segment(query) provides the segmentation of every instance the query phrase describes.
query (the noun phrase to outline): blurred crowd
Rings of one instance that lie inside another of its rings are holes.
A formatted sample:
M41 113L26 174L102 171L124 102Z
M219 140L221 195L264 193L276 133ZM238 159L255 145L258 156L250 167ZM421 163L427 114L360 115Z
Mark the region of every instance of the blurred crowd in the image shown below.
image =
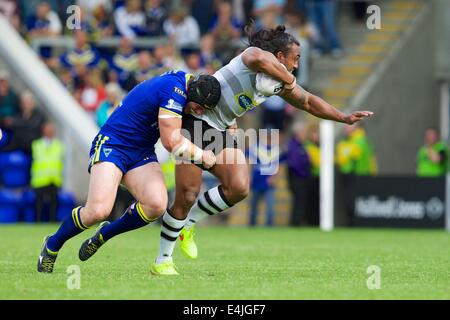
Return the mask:
M300 40L302 51L300 67L297 71L297 82L308 89L310 59L323 55L339 58L344 50L336 24L336 13L340 1L330 0L170 0L77 0L0 0L0 14L5 15L26 40L32 43L33 39L66 36L73 40L73 45L68 47L44 45L39 48L38 54L98 125L102 126L126 93L139 83L171 69L180 69L195 74L205 73L212 74L238 54L246 46L244 26L253 19L259 27L273 27L281 23ZM319 216L320 136L317 124L298 122L292 123L294 109L276 95L264 102L257 123L258 128L280 129L280 142L268 138L249 148L246 155L256 164L251 167L251 194L249 204L249 225L257 225L259 203L264 201L267 214L266 225L274 225L276 194L279 179L286 179L292 196L290 225L318 225ZM54 199L55 190L61 187L64 158L64 145L56 138L55 127L37 107L33 95L27 91L16 94L10 87L8 73L0 70L0 126L7 133L0 143L0 150L6 151L22 150L33 159L30 182L38 197L37 208L46 197ZM345 189L350 190L353 177L378 173L375 153L363 127L354 125L345 127L343 136L336 146L336 165ZM439 133L430 127L425 134L426 143L417 153L417 176L441 176L447 172L448 153L445 143L439 142ZM262 174L261 165L276 156L287 169L287 176ZM364 20L368 1L351 1L352 14L356 22ZM167 155L161 159L171 192L174 188L173 165ZM78 10L68 12L67 8L74 4L78 6L80 14L79 29L71 30L67 22L70 15ZM101 41L112 37L118 40L118 47L102 46ZM138 39L156 40L144 46ZM206 175L204 183L214 183L214 179ZM53 171L47 169L51 166L58 169Z
M39 56L61 80L80 104L96 121L100 126L125 94L138 83L172 69L180 69L194 74L205 73L212 74L239 53L245 46L244 25L254 20L258 26L270 28L282 23L286 25L288 30L298 38L302 47L301 67L297 72L298 83L308 88L310 59L314 56L329 54L335 57L341 56L343 51L335 20L338 0L188 0L28 0L0 0L0 10L28 41L66 36L73 38L73 45L65 48L43 45L39 47ZM366 1L353 1L355 21L365 16ZM121 38L117 47L99 45L100 41L112 37ZM146 38L161 40L148 46L136 45L135 39Z

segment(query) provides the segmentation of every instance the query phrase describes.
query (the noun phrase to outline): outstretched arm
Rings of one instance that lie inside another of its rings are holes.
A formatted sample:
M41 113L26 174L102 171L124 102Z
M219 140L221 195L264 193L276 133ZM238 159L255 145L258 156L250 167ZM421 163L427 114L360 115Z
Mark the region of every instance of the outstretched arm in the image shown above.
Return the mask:
M368 111L358 111L354 112L349 115L345 114L328 103L321 98L308 92L299 86L297 85L293 90L284 90L279 94L283 99L293 106L299 109L304 110L313 115L320 118L345 123L350 125L363 119L372 116L374 112Z

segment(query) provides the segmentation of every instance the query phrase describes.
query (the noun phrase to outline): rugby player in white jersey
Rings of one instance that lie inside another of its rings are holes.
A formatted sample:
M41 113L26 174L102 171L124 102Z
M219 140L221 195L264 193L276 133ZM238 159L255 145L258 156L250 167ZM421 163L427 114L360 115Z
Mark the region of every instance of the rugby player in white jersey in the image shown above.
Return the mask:
M203 150L212 151L216 157L214 166L205 169L201 163L187 162L178 162L176 166L176 193L173 205L165 211L162 220L159 257L152 263L151 272L156 275L178 275L172 256L177 237L179 238L182 252L190 258L195 259L198 253L194 238L195 224L200 220L228 209L246 197L249 192L249 173L244 153L238 146L236 141L229 131L236 128L236 118L240 117L266 99L267 92L264 96L256 88L257 74L266 74L281 83L279 88L273 91L293 106L320 118L351 124L374 114L369 111L360 111L346 115L318 97L306 91L296 84L296 77L291 73L298 65L300 54L299 44L293 36L285 32L285 26L279 26L274 29L256 31L251 24L246 29L249 39L249 47L214 74L221 86L221 97L215 108L205 111L201 114L193 113L183 115L182 126L186 138ZM202 185L202 169L208 170L219 179L220 184L198 196ZM179 147L177 152L182 159L184 150L184 145ZM198 91L199 95L208 93ZM89 256L95 254L96 249Z
M188 131L192 142L197 143L200 148L212 149L216 153L217 163L208 170L219 179L220 184L198 196L202 185L202 167L188 162L176 165L176 194L174 203L165 214L171 216L170 223L162 223L161 230L160 253L152 268L153 274L174 275L178 273L171 258L176 239L179 237L181 248L184 254L193 259L197 257L197 247L194 241L195 224L202 219L223 212L245 198L249 192L249 174L243 151L227 139L227 130L236 128L236 119L255 107L265 99L256 89L256 73L263 73L281 81L284 85L279 94L283 99L296 108L307 112L317 117L348 124L352 124L362 119L374 115L369 111L359 111L346 115L319 97L306 91L296 84L296 77L291 73L298 65L300 54L299 43L293 36L285 32L285 26L278 26L274 29L263 29L258 31L251 25L245 28L249 39L249 47L214 74L221 84L221 97L215 109L208 110L201 115L194 114L183 117L183 128ZM223 145L215 145L205 138L199 138L207 129L219 131L223 138Z

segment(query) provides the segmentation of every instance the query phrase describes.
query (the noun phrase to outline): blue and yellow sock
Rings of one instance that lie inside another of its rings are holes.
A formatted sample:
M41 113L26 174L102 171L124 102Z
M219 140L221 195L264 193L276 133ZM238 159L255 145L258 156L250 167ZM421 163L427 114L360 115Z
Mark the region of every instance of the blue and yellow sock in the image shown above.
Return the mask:
M132 204L119 219L109 224L104 226L101 230L101 235L104 242L119 234L140 228L147 225L153 221L146 216L142 208L141 204L138 202Z
M61 225L55 234L50 237L47 243L47 249L54 253L57 253L66 241L82 232L88 228L83 224L81 220L80 213L82 207L78 207L73 210L71 216L66 218Z

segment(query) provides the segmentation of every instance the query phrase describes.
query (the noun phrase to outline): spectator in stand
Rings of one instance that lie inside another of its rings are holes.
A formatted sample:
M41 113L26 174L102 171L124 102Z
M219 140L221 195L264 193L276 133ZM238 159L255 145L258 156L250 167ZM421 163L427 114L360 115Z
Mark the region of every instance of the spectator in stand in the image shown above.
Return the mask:
M56 138L56 129L54 124L50 122L46 122L43 126L42 131L42 138L32 141L32 155L31 178L31 186L34 190L36 195L36 222L41 221L44 204L49 203L49 222L56 222L58 202L58 189L62 186L63 178L64 154L64 147L61 141Z
M311 174L311 162L307 151L303 142L306 140L306 125L300 122L296 122L293 127L293 136L288 140L287 155L288 177L288 182L292 195L292 201L290 223L291 226L297 226L306 224L307 220L307 212L309 197L309 185Z
M46 120L42 112L35 107L35 100L33 94L29 91L24 91L20 96L20 114L14 117L5 117L3 120L3 127L12 131L12 137L10 141L2 150L5 151L21 150L27 153L31 154L31 143L40 137L42 127Z
M417 175L420 177L434 177L445 176L448 170L448 158L449 151L446 143L442 141L439 141L439 133L437 129L433 128L428 128L425 132L425 143L419 150L417 154Z
M75 78L80 76L80 70L89 69L93 69L98 68L101 62L101 58L99 54L88 42L87 35L86 31L82 30L77 30L73 32L75 44L74 48L64 53L60 57L60 62L63 67L70 70Z
M125 5L117 8L114 12L114 18L118 33L122 36L130 38L134 38L138 36L142 36L147 35L146 18L144 11L142 9L140 0L126 0Z
M242 26L240 22L232 14L232 9L231 4L227 1L221 0L217 5L217 14L211 22L210 24L209 33L213 36L215 43L216 51L219 55L223 61L230 61L233 57L234 52L233 41L239 39L241 35L241 30Z
M75 92L75 81L70 70L62 68L61 68L58 73L58 76L61 81L67 90L72 94Z
M62 29L62 25L60 20L56 12L52 11L50 5L46 2L42 2L37 6L35 15L28 18L27 23L27 37L31 40L35 38L46 38L53 37L61 35ZM56 63L55 59L52 59L52 48L47 46L41 47L39 53L44 62L50 67L52 68L56 67Z
M190 7L193 17L198 23L201 35L204 35L208 31L210 22L213 17L214 9L217 0L182 0L183 4L184 4Z
M337 144L336 151L336 159L342 183L342 186L345 191L344 203L350 226L353 225L353 216L352 212L353 202L352 197L354 190L354 180L355 176L364 176L375 175L377 170L376 160L373 149L366 136L365 130L358 124L344 126L345 137Z
M124 94L120 86L116 83L108 83L105 87L106 99L101 102L96 112L96 118L98 126L102 127L103 125L115 109L120 102Z
M274 15L274 20L276 25L283 24L283 15L282 15L284 7L286 3L286 0L254 0L253 15L257 18L256 22L260 27L262 24L261 18L269 14Z
M201 51L200 55L202 68L209 69L213 71L213 73L221 68L223 64L219 57L215 53L215 48L214 39L211 34L205 34L201 40Z
M94 9L92 13L92 17L89 21L89 27L91 39L94 41L96 41L104 38L113 36L114 32L114 28L113 23L111 17L110 10L104 5L100 4Z
M314 24L308 22L306 15L302 12L296 11L288 11L285 15L287 31L295 37L299 41L301 49L301 55L298 69L296 71L297 83L307 90L309 84L310 56L311 48L315 46L319 43L320 37L319 33Z
M6 117L15 117L19 112L19 105L18 101L17 96L14 92L10 87L9 80L9 73L5 70L0 70L0 127L2 120Z
M100 70L92 70L87 73L83 86L80 90L79 98L79 102L86 112L93 116L95 113L100 103L105 99L106 95L104 85L100 74Z
M144 50L139 53L138 58L138 68L134 75L135 83L137 84L142 82L153 77L152 68L152 59L151 55L148 51Z
M177 69L175 70L181 69L184 63L183 59L181 56L179 51L173 43L170 43L165 46L165 50L164 65L169 69Z
M138 55L135 51L133 47L132 40L126 37L122 37L118 48L116 54L113 55L110 62L111 71L117 73L117 80L120 85L124 90L129 91L133 88L134 84L134 80L133 75L137 69L138 65Z
M337 144L336 155L337 162L341 173L345 175L356 175L360 176L375 175L377 171L377 165L375 155L372 146L368 140L365 131L360 124L356 123L352 125L346 125L344 128L345 134L345 138Z
M188 49L190 50L185 50L185 55L184 53L185 61L185 66L181 69L187 73L192 74L195 76L202 74L206 74L207 70L206 69L201 67L201 62L200 51L196 49Z
M168 15L166 8L163 5L161 0L146 0L145 5L146 22L148 35L157 37L158 36L164 36L163 23L166 19Z
M262 103L262 127L271 127L275 129L279 129L283 133L285 126L285 121L286 117L285 114L285 110L288 104L280 96L274 95L269 98Z
M56 12L52 11L50 5L46 2L41 2L36 8L36 13L28 18L27 23L27 34L30 38L39 37L50 37L60 35L62 31L62 25L58 15Z
M0 15L2 15L6 17L10 23L16 30L20 30L21 25L21 21L19 12L19 8L18 4L16 0L0 0Z
M153 77L160 75L165 72L169 70L165 63L165 59L166 49L163 45L159 45L153 48L152 54L153 64L150 69L151 69L152 78Z
M320 219L320 137L319 128L316 124L312 124L307 127L306 138L304 145L309 157L311 166L311 177L309 178L308 191L308 201L306 210L306 214L307 220L309 225L313 225L315 226L319 225Z
M110 0L77 0L76 3L80 8L84 10L87 16L88 20L89 20L93 19L95 15L97 10L101 7L109 14L110 14L113 8L112 5L112 1Z
M169 17L164 21L163 26L165 32L169 38L176 46L180 47L197 47L200 40L200 32L199 27L196 20L189 14L189 9L185 6L177 6L169 13Z
M321 34L321 43L315 47L314 54L315 56L319 56L331 49L331 55L335 58L339 58L343 55L340 41L336 30L335 19L336 4L335 0L306 0L307 15L309 16L311 20L317 27Z
M248 156L250 165L252 166L251 173L251 189L252 193L250 211L250 218L249 225L255 226L258 214L258 206L261 199L263 200L266 206L266 226L273 226L275 198L275 184L278 174L278 169L275 165L284 160L281 154L278 142L273 138L269 128L267 134L268 135L261 135L260 142L249 146Z
M37 7L44 1L42 0L16 0L19 6L19 8L21 15L22 21L26 21L32 16L36 13ZM48 3L52 11L59 13L61 12L60 3L63 0L47 0L44 2ZM65 15L65 11L64 9L64 13Z

